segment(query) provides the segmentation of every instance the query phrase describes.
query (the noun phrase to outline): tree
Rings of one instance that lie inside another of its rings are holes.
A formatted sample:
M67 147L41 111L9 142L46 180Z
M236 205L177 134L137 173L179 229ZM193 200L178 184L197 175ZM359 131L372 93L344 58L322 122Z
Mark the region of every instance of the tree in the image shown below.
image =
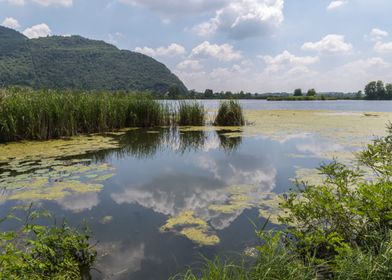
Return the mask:
M357 92L355 96L356 99L362 99L362 97L363 95L361 90Z
M386 99L387 99L391 100L392 98L392 84L390 83L388 84L386 84L385 89L385 95Z
M383 82L379 80L379 82L378 80L376 84L377 92L377 99L384 99L385 97L385 87Z
M302 91L302 89L298 88L300 89L295 89L294 94L294 96L303 96Z
M211 89L206 89L204 93L205 97L208 98L213 98L214 96L213 90Z
M307 93L307 96L316 96L316 94L317 94L315 89L309 89Z
M169 98L174 99L178 98L180 94L180 90L179 89L176 85L172 85L172 87L171 85L168 91L168 94Z
M189 97L193 99L196 98L197 93L196 90L192 89L193 90L190 90L188 94L189 94Z
M371 81L373 82L368 83L365 88L365 94L367 99L377 99L377 82L375 81Z

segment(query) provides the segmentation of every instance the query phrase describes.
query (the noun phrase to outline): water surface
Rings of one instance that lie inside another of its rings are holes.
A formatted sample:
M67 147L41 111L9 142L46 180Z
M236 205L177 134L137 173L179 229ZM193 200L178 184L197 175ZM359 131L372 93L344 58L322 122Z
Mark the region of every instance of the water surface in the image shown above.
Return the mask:
M60 183L77 182L96 184L99 177L110 174L106 180L99 181L103 189L71 190L64 187L69 193L47 193L43 199L35 198L34 202L53 212L58 219L64 218L74 225L82 224L86 219L98 241L99 258L94 275L94 279L163 279L182 271L188 266L198 264L202 256L213 257L216 253L225 255L242 251L257 244L252 221L261 226L266 221L266 215L260 217L259 208L263 208L263 197L286 192L292 185L290 178L294 177L296 166L309 167L317 166L321 159L308 150L302 150L303 145L317 146L321 143L328 148L328 141L314 135L294 137L280 142L261 137L241 137L241 131L236 131L238 137L227 137L226 133L234 131L197 131L181 132L169 129L135 130L116 138L121 144L121 148L109 149L80 156L57 160L60 167L44 168L26 164L21 174L10 165L2 164L0 173L12 172L10 176L40 176L55 186ZM218 237L220 242L208 246L181 234L181 226L165 232L160 230L170 218L175 217L186 211L191 211L193 216L208 223L206 234ZM1 213L5 213L13 206L29 202L29 192L23 197L24 187L12 189L3 182L3 188L10 188L5 194L6 198L0 206ZM228 210L227 205L236 206ZM292 157L301 154L305 157Z

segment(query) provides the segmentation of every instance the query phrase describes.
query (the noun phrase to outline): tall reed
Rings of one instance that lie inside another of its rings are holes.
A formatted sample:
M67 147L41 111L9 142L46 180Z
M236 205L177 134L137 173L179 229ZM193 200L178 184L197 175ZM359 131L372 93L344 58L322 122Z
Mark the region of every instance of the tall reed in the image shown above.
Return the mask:
M99 133L129 127L148 127L168 125L171 120L171 115L167 106L142 93L134 94L102 92L98 93L48 91L12 90L0 91L0 142L14 141L27 139L38 140L43 140L75 135L81 133Z
M218 111L217 115L214 122L214 125L221 126L243 126L245 123L245 119L243 113L242 107L238 101L230 100L228 101L221 102Z
M190 102L180 101L178 108L178 125L184 126L186 125L197 126L201 126L205 125L206 111L204 107L202 103L196 102L188 103Z

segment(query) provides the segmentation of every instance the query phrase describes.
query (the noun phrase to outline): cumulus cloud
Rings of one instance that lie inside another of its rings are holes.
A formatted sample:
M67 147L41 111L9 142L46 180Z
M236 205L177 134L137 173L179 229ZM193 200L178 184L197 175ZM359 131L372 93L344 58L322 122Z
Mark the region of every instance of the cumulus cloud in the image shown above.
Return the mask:
M56 5L69 7L73 5L73 0L5 0L10 4L20 6L22 6L26 4L29 1L33 2L46 7L53 5Z
M374 47L375 51L380 52L392 52L392 42L383 43L381 42L377 42Z
M176 66L176 69L184 71L198 71L202 69L203 69L203 65L197 60L185 60L181 62Z
M168 16L201 13L212 11L222 8L230 0L213 0L215 1L207 0L167 0L163 1L159 0L119 0L120 3L128 4L133 5L145 7L153 11L163 15Z
M211 44L210 42L206 41L199 45L194 48L191 53L191 57L210 58L214 58L219 60L220 61L228 62L231 61L238 60L242 58L241 52L240 51L236 51L232 45L228 44L216 45L218 44Z
M353 47L351 43L345 42L345 38L343 35L331 34L330 34L321 39L320 41L316 42L307 42L303 44L302 48L303 50L316 51L322 53L347 53L352 51Z
M24 30L23 33L26 36L31 39L36 38L49 36L53 33L52 32L48 25L44 23L36 25L35 25L31 27Z
M11 17L6 17L8 18L5 18L1 25L2 25L9 28L16 29L20 28L20 26L19 22L15 19Z
M73 0L32 0L32 1L41 5L44 6L58 5L63 6L69 7L73 5Z
M182 46L178 44L174 43L173 43L166 47L161 47L154 49L155 48L145 47L138 47L133 50L136 52L143 53L143 54L154 57L163 56L170 56L170 57L182 55L186 53L186 49Z
M377 28L373 28L371 31L369 36L372 41L379 41L383 39L383 38L388 36L389 35L388 32Z
M218 31L224 32L234 39L241 39L268 34L282 23L284 19L283 10L284 4L284 0L236 0L230 2L228 5L221 9L216 11L215 17L214 17L209 20L196 25L193 29L196 33L202 36L211 35Z
M335 10L341 8L347 4L347 1L345 0L335 0L331 2L330 3L327 8L328 11Z
M25 0L6 0L6 2L12 5L21 6L23 6L25 4Z
M313 64L319 61L319 57L315 56L296 56L290 53L290 52L286 50L280 54L276 56L257 56L261 59L266 63L267 67L266 71L276 72L281 70L294 69L294 67L302 66L307 65Z

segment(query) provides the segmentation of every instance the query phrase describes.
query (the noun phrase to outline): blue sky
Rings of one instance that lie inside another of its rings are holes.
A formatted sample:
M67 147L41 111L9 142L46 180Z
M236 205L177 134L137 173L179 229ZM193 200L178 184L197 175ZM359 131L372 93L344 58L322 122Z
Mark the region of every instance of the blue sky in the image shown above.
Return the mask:
M211 88L217 91L223 90L260 92L291 91L298 87L305 89L314 88L319 91L358 91L369 81L377 78L392 83L392 22L390 15L392 8L392 0L167 0L0 0L0 24L16 29L30 38L51 35L81 35L89 38L104 40L120 48L142 52L164 63L185 82L188 88L200 90Z

